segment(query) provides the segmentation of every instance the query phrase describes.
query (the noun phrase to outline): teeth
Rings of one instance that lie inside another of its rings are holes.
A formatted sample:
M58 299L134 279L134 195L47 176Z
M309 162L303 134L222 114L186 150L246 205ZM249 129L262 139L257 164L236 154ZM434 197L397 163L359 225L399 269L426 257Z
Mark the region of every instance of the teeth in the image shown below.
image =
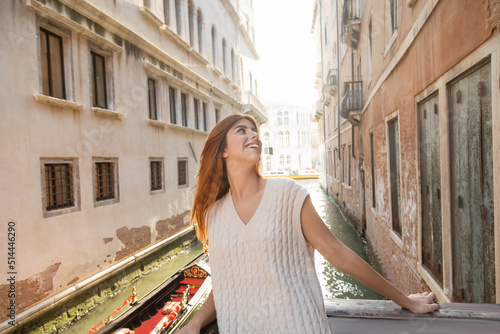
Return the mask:
M252 148L258 148L258 145L256 145L252 144L254 145L250 145L247 147Z

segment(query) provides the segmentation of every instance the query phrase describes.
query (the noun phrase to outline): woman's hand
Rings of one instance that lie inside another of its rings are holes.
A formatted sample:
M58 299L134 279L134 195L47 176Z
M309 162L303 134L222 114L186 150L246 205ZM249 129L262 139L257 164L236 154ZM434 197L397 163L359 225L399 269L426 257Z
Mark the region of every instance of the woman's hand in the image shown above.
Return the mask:
M408 296L409 302L408 306L403 307L414 313L427 313L439 310L439 303L438 305L435 293L423 292L425 293L412 294Z

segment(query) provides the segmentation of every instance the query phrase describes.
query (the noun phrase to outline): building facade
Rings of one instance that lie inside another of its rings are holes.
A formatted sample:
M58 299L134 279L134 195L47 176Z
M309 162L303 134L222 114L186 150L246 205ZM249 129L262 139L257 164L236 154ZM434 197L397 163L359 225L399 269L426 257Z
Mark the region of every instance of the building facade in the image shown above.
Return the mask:
M297 106L287 105L280 106L266 106L268 114L269 121L261 126L260 130L261 140L263 145L262 164L262 169L263 173L268 173L272 171L283 171L289 174L298 174L300 170L309 169L313 166L311 146L311 113L310 109Z
M9 319L9 304L14 302L17 323L90 285L105 271L127 265L140 252L152 250L164 241L189 230L189 216L201 149L207 134L223 116L242 111L251 114L261 123L267 120L266 112L256 96L257 81L253 73L258 57L253 41L253 1L235 0L206 1L194 0L127 0L111 1L89 0L9 0L1 2L0 66L5 79L1 95L0 130L1 197L0 217L16 234L0 236L2 246L10 242L12 251L2 250L5 259L12 258L9 269L5 260L1 266L3 274L15 271L15 297L6 299L12 286L4 280L0 285L0 321L4 329Z
M433 290L441 301L485 303L500 303L500 118L497 111L500 106L499 78L500 74L500 5L499 1L401 0L366 1L356 0L319 0L315 2L312 29L317 37L318 69L316 84L318 95L315 118L319 125L322 184L358 223L371 245L386 277L407 293L425 290Z

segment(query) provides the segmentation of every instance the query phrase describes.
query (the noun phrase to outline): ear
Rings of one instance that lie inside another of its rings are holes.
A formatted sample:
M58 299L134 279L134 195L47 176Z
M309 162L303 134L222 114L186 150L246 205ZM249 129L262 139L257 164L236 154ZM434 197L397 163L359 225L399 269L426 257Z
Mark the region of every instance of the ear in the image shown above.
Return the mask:
M227 158L229 156L226 150L225 149L222 155L223 158Z

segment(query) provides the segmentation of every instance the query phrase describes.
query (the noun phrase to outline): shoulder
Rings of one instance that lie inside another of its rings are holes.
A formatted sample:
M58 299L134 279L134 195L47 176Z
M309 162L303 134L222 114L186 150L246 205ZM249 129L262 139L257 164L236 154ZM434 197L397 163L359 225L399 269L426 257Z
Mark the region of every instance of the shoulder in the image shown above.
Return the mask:
M306 191L305 188L296 181L292 179L284 177L277 177L279 178L268 179L268 183L270 181L275 182L277 186L284 189L289 190L302 191L300 190Z

